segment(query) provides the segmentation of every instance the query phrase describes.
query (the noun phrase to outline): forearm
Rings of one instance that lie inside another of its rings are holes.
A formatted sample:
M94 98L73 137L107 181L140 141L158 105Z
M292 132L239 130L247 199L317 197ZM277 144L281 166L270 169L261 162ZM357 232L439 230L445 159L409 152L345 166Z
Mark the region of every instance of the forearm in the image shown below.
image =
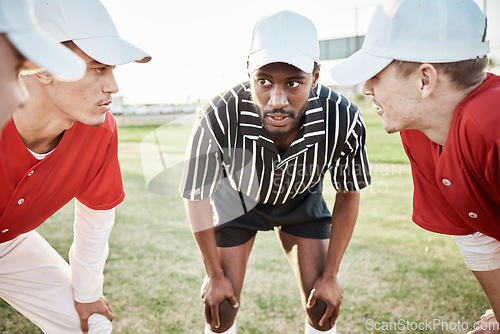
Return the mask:
M108 210L93 210L87 207L78 201L76 201L74 231L74 241L70 249L69 256L72 274L72 280L75 300L82 303L96 302L102 296L103 282L103 272L109 249L108 241L115 219L115 213L114 209Z
M343 256L352 236L358 214L360 195L358 191L338 191L332 213L332 223L329 247L328 249L325 270L323 275L332 277L337 275Z
M210 277L218 277L223 276L223 272L219 255L217 249L215 234L213 226L213 213L209 197L198 201L185 200L186 211L193 233L195 239L201 253L207 275Z

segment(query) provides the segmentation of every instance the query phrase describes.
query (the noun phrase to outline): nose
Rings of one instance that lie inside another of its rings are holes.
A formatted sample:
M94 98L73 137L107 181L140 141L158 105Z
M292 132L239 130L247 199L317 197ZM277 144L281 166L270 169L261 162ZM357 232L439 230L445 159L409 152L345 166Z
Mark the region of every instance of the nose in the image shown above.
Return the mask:
M270 98L268 103L272 108L276 109L280 109L285 107L289 105L289 102L286 93L283 88L279 87L273 87L275 88L271 91Z
M366 95L369 95L374 96L373 89L372 79L368 79L364 84L362 89L362 93Z
M105 93L114 94L118 92L119 91L119 87L116 81L113 71L109 71L107 74L103 88L103 92Z

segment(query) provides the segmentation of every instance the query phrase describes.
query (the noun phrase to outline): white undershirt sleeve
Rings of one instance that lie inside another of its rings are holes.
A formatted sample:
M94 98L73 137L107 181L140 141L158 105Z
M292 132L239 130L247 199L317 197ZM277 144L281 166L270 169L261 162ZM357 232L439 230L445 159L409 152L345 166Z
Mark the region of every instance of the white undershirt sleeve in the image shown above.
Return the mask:
M115 221L115 212L114 208L109 210L93 210L76 200L75 209L74 236L74 241L69 252L69 257L72 275L72 281L75 301L82 303L88 303L97 301L103 295L103 283L104 277L103 272L109 249L108 240Z

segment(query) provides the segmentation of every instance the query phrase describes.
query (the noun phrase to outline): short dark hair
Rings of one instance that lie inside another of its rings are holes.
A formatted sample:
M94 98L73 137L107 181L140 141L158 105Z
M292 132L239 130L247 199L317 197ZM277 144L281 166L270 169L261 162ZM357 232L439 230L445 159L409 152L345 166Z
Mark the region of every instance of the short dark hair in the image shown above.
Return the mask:
M477 85L484 80L484 73L488 63L488 56L484 56L479 58L454 62L442 63L428 63L434 66L436 70L441 71L450 77L452 83L458 88L468 88ZM415 71L422 63L418 62L412 62L397 60L392 61L396 64L399 74L405 78Z
M73 51L77 48L76 44L71 40L66 40L68 41L64 41L60 43L62 44L68 48Z
M317 63L315 60L312 73L315 73L316 71L319 67L318 61Z

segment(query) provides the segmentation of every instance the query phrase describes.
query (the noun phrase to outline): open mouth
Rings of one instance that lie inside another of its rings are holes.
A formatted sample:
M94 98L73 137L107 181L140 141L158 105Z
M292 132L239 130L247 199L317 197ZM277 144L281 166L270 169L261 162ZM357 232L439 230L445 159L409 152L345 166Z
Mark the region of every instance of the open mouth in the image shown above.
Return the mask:
M110 111L111 107L111 105L112 101L108 101L104 103L98 105L98 107L105 111Z
M289 115L283 114L270 114L266 116L271 124L271 125L276 126L282 126L286 124L290 117Z
M382 115L384 111L384 110L380 105L375 102L373 102L373 104L377 109L377 113L378 115Z

